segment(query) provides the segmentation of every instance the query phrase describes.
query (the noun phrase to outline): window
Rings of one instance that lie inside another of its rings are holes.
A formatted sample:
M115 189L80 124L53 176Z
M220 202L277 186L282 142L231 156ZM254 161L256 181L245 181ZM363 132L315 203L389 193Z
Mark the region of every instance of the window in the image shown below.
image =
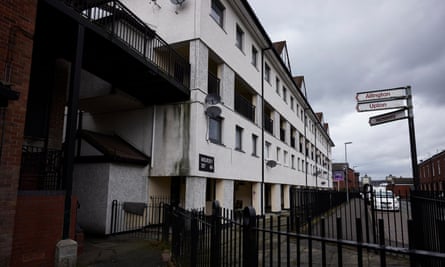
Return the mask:
M222 118L218 117L214 118L210 117L209 120L209 139L212 143L221 144L222 144Z
M252 135L252 154L253 156L257 156L257 150L258 136L257 136L253 134Z
M258 51L253 45L252 47L252 57L251 61L253 62L251 62L253 66L257 67L258 59Z
M290 100L291 110L294 110L294 100L293 96L290 96Z
M237 25L236 26L236 45L239 49L243 51L244 34L244 33L241 28Z
M235 137L236 138L235 143L235 149L241 151L242 151L242 138L243 128L242 128L238 126L236 126L236 130Z
M276 79L276 92L279 96L280 94L280 81L278 77Z
M284 102L288 103L287 102L287 90L283 85L283 98Z
M287 157L288 159L288 152L287 151L283 151L283 157L284 165L287 165L288 164L287 160L288 161Z
M295 155L291 155L291 168L294 169L295 169Z
M266 62L265 64L264 79L268 82L270 83L270 74L271 70L268 64Z
M276 149L276 161L279 162L280 162L280 156L281 150L278 146Z
M266 154L265 156L268 160L270 157L270 153L271 143L267 142L265 142L265 154Z
M224 19L224 12L225 8L221 3L220 1L216 0L212 0L211 3L211 11L210 16L222 27L223 27Z

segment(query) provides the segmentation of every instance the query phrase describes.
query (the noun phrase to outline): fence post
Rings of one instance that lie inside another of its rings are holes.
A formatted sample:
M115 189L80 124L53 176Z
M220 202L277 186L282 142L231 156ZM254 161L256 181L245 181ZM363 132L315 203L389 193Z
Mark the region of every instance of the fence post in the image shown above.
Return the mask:
M378 221L379 233L380 255L380 266L382 267L386 267L386 253L384 248L385 246L385 238L384 227L384 223L383 219L379 219Z
M116 226L117 208L118 204L117 200L113 200L112 203L111 217L110 234L114 234L116 230Z
M256 213L253 207L249 206L244 208L243 215L243 266L246 267L254 266L258 266L258 243L256 231Z
M337 240L340 241L342 240L342 228L341 217L337 217L336 221L337 235ZM339 241L337 244L338 266L343 266L343 260L342 249L342 245Z
M164 210L163 215L164 215L162 227L162 241L164 242L168 242L169 238L170 221L171 211L171 206L167 204L161 204L161 206L163 209Z
M198 248L197 250L198 242L198 234L199 236L198 227L198 214L197 210L192 210L191 223L191 237L190 242L191 240L190 246L191 250L190 261L190 266L193 267L197 266L197 258Z
M212 215L211 222L212 220L211 233L211 266L214 267L219 267L221 264L221 233L222 229L221 224L221 207L218 201L214 200L212 206Z
M356 228L357 246L357 253L358 267L363 267L363 243L363 238L362 223L361 218L356 218ZM367 211L366 212L367 214Z

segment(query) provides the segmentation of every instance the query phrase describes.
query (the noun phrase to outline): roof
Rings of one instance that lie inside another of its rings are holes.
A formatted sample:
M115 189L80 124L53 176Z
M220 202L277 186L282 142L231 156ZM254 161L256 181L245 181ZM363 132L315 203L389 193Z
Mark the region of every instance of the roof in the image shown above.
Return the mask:
M278 52L277 53L281 55L282 52L286 44L286 41L281 41L277 42L274 42L273 45L274 49Z
M86 130L81 130L80 137L99 151L104 155L100 156L80 156L78 159L79 162L113 162L132 163L136 164L145 165L150 162L150 158L117 135L110 135L99 133L94 132Z
M412 185L413 183L413 179L411 178L393 178L392 184L393 183L395 185L403 185L401 184L408 185Z

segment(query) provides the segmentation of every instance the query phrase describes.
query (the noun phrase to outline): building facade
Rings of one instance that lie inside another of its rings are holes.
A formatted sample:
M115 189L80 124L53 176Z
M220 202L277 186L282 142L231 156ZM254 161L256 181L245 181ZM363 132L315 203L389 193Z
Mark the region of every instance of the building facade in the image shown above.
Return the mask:
M87 231L108 234L112 200L146 203L161 196L174 204L188 209L209 207L213 200L219 200L222 207L236 210L251 204L259 214L280 211L289 207L289 189L293 186L320 188L332 188L331 150L333 146L323 114L314 112L306 98L304 77L292 75L286 41L272 42L247 1L202 0L192 1L171 1L135 0L117 1L51 0L0 2L2 39L0 45L1 161L1 226L0 265L20 266L33 263L43 265L53 261L55 243L59 239L74 238L75 219ZM44 223L49 227L46 240L39 240L37 234ZM30 229L26 218L42 221ZM25 209L32 202L33 210Z
M420 190L433 191L443 191L445 188L445 176L444 172L445 168L445 151L442 151L425 160L421 161L418 166L420 179L419 178L420 186Z

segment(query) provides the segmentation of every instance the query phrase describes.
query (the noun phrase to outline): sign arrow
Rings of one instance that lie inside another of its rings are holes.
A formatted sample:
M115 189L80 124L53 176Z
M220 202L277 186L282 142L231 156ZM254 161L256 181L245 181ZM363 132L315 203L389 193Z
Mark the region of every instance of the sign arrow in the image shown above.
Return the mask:
M406 111L406 109L404 108L399 110L383 114L375 116L369 118L369 122L370 126L373 126L389 122L397 120L399 120L407 118Z
M389 100L395 99L406 98L407 95L405 87L398 87L400 88L385 89L381 90L377 90L364 92L360 92L356 94L356 99L358 103L376 102L380 101Z
M397 99L395 100L386 101L374 102L358 103L356 107L356 108L358 112L373 111L379 110L390 109L406 107L406 104L404 99Z

